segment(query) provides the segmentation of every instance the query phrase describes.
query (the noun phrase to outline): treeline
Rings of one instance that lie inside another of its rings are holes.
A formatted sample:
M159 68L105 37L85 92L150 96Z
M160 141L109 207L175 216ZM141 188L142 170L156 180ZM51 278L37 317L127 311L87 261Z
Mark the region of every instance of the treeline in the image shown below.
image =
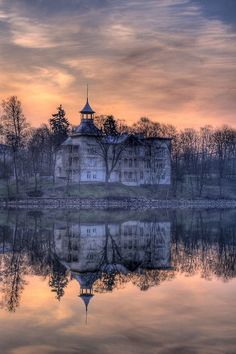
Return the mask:
M192 197L201 197L208 187L217 187L217 196L224 197L225 188L234 183L236 176L236 130L228 125L217 129L207 125L197 130L190 128L179 131L175 126L152 121L146 117L141 118L130 127L123 121L110 116L95 116L95 123L105 135L118 135L125 132L135 134L139 133L149 137L172 137L171 157L172 165L172 184L171 188L174 196L184 195L186 189ZM13 174L16 187L16 193L19 194L20 186L30 179L34 178L34 190L38 192L40 180L43 176L50 176L55 181L54 177L56 156L61 144L68 136L73 131L74 127L70 125L63 107L59 106L56 113L49 118L48 124L44 124L38 128L32 128L27 121L23 113L21 102L14 96L2 102L2 111L0 123L0 143L7 145L0 150L0 177L9 182ZM7 158L11 154L11 159Z
M182 273L188 276L193 276L198 274L204 279L210 280L216 278L225 281L236 278L236 241L235 212L215 211L211 212L193 211L186 218L186 212L174 211L169 220L172 224L172 238L170 263L172 268L164 270L154 268L151 255L156 254L155 241L157 234L155 230L147 237L144 245L147 256L137 262L138 254L134 253L132 262L129 255L127 260L124 246L110 236L106 227L106 242L101 244L97 243L101 260L99 269L93 273L83 273L86 277L88 284L91 279L91 285L94 281L94 291L102 293L111 291L124 287L127 283L131 283L143 291L172 279L178 274ZM61 215L50 217L39 211L31 211L27 213L14 213L10 219L6 217L7 222L0 222L0 239L1 255L0 270L1 274L0 281L0 289L3 295L2 305L10 311L15 311L20 304L21 296L26 284L25 277L29 275L36 275L47 279L50 288L58 301L63 297L67 286L71 279L64 265L68 261L57 255L55 249L55 223L61 219ZM61 225L68 234L66 236L68 240L71 235L70 228L72 215L67 213ZM63 254L70 255L75 251L72 242L63 242ZM110 222L110 218L104 220L104 225ZM136 237L133 233L133 246ZM110 248L111 258L107 257ZM87 252L80 254L85 257ZM76 234L78 238L82 235Z

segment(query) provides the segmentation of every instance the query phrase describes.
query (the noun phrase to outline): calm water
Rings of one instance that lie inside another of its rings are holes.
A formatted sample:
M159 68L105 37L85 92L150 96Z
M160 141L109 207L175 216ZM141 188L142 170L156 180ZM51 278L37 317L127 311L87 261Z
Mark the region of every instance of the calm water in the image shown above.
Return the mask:
M144 212L122 212L14 211L0 211L0 353L22 354L73 353L119 354L124 353L133 354L219 353L236 354L236 211L158 211Z

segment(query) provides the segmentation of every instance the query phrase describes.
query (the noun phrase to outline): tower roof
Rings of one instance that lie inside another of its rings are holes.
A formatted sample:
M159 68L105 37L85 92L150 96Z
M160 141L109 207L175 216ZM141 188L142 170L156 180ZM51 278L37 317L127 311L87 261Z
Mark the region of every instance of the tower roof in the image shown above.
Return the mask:
M79 295L79 296L82 300L84 303L86 310L86 311L88 310L88 306L90 301L94 295L92 294L82 294L84 295Z
M87 99L86 103L84 107L80 112L82 114L94 114L95 112L91 107L89 103L88 98Z
M100 130L96 127L93 121L93 119L81 119L81 121L80 125L76 128L74 132L75 134L84 135L90 135L97 136L101 134Z

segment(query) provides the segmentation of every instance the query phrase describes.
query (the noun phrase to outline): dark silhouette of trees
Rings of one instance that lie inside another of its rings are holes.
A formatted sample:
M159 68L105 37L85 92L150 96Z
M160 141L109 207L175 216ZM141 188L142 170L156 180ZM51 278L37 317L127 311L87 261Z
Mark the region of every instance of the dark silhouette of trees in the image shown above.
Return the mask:
M57 257L54 257L54 259L52 265L49 283L49 285L52 291L55 292L56 296L56 299L60 301L60 300L63 296L65 291L64 289L67 287L68 283L68 278L66 274L66 270L64 266L58 261Z
M113 116L108 116L104 121L103 126L101 129L101 134L96 137L96 140L98 147L96 151L97 155L101 156L104 162L105 168L105 180L107 184L110 179L112 173L117 166L122 154L129 144L129 140L127 138L127 134L123 134L118 132L117 127L117 123Z
M17 195L19 192L19 166L21 158L21 151L25 145L27 136L28 126L23 112L21 103L16 96L13 96L2 102L3 113L2 118L2 123L4 134L5 142L11 147L12 151L13 159L14 173L16 185L16 189Z
M59 147L68 136L69 130L69 123L67 117L66 119L66 114L61 104L57 109L57 113L53 114L49 121L51 130L52 132L52 140L53 144L56 149L59 148Z
M53 150L52 154L53 168L53 180L55 184L55 169L57 153L59 149L61 144L65 141L68 136L69 130L69 123L66 117L66 114L61 104L57 109L57 113L53 114L52 113L52 118L49 119L50 128L52 133L51 135Z

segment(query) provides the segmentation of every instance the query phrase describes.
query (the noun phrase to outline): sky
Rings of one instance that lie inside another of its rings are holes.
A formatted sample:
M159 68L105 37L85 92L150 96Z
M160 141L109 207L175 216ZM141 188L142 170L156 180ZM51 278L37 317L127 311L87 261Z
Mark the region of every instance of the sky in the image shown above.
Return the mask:
M91 105L97 114L111 114L131 124L142 116L146 116L155 121L173 124L180 128L199 127L208 124L215 126L226 124L236 127L236 0L65 0L0 0L0 100L4 99L12 95L17 95L22 102L26 117L35 127L47 121L58 106L62 104L72 124L79 124L80 118L79 112L85 103L87 82L89 86L89 97Z

